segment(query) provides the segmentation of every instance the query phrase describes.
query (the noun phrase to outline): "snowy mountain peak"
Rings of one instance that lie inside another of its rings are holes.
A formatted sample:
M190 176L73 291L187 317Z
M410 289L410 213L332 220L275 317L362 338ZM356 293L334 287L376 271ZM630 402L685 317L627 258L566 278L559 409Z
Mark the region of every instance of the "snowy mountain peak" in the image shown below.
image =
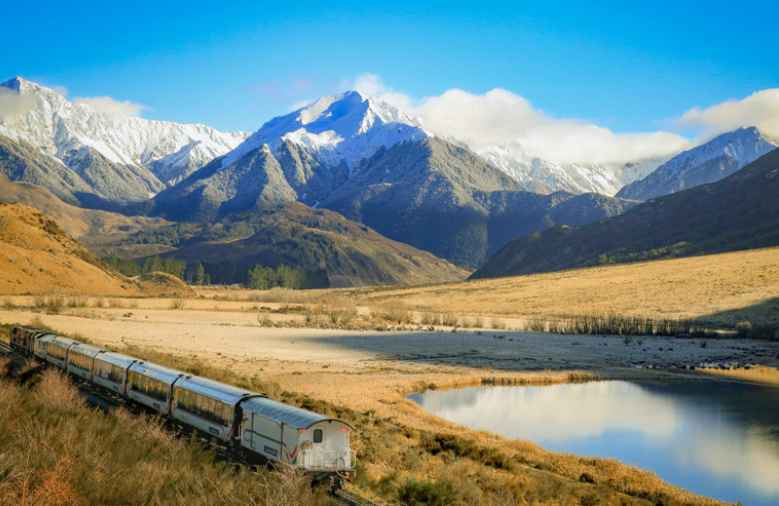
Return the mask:
M343 161L351 166L374 153L381 147L388 147L407 140L418 140L430 135L422 129L420 121L395 107L378 99L364 96L356 91L347 91L340 94L323 97L304 107L285 115L277 117L267 122L239 147L224 158L223 166L229 165L245 154L267 143L273 151L286 140L304 148L328 164L337 165Z
M768 138L756 127L743 127L717 136L705 143L683 152L672 158L646 177L627 186L619 192L617 196L639 200L646 200L665 195L703 184L712 183L730 175L760 157L777 148L777 142Z
M17 93L21 99L13 114L0 116L0 135L33 145L57 160L72 160L74 151L94 150L114 164L150 169L165 183L172 184L211 160L228 152L247 138L246 133L224 133L201 124L185 124L150 120L133 116L107 113L86 101L70 102L62 92L19 77L3 82L0 86Z

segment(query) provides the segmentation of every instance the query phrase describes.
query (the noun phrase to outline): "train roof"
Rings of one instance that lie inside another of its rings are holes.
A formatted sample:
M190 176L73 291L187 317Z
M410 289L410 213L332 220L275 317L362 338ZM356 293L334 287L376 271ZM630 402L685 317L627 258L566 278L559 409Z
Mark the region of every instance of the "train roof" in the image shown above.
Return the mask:
M147 377L161 381L165 383L173 383L176 379L186 374L184 372L169 368L149 362L140 361L133 364L130 368L130 372L135 372Z
M126 355L120 353L107 351L108 352L103 353L96 357L96 359L110 364L120 366L125 368L134 362L140 360L136 358Z
M96 346L84 343L79 343L70 349L71 354L73 352L88 356L93 357L105 351L104 349Z
M180 388L228 404L233 405L237 404L240 400L249 396L257 396L261 395L250 391L198 376L184 376L176 382L176 388Z
M292 406L264 397L258 397L249 399L240 405L246 411L257 413L289 426L299 429L307 429L318 423L328 421L337 422L350 427L347 423L336 419L332 419L320 414L300 408Z
M54 338L52 342L68 347L72 345L78 345L85 344L78 341L70 338L59 336L54 336Z

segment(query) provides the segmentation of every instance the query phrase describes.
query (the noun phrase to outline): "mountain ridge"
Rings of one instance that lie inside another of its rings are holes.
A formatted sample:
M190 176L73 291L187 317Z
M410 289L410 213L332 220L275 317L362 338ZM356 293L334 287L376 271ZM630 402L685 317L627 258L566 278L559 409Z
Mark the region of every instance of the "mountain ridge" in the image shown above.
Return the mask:
M243 133L225 133L201 124L185 124L147 119L129 115L108 113L87 101L82 100L70 101L59 91L19 77L0 83L0 90L15 100L18 106L14 112L0 117L0 134L15 141L22 141L39 149L48 156L59 160L69 167L74 164L87 165L99 155L103 165L107 163L115 165L117 174L123 170L131 177L145 184L151 191L134 191L121 195L123 200L139 200L147 198L167 185L173 184L198 167L234 148L247 136ZM101 198L107 196L96 191Z
M736 172L748 164L776 148L779 143L768 139L757 127L744 127L718 135L707 142L685 151L672 158L645 177L626 186L617 193L617 197L636 200L648 200L704 184L716 182Z
M779 162L779 149L775 149L733 174L719 181L650 200L614 217L579 227L558 226L508 243L473 274L472 279L552 271L610 263L617 263L755 248L779 244Z

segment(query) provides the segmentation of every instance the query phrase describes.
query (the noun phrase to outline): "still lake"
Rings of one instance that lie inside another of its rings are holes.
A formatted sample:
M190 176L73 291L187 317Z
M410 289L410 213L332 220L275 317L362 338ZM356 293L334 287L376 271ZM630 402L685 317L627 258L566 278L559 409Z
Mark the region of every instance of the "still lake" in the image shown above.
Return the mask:
M704 380L685 381L607 381L532 387L491 386L422 392L409 397L428 411L442 418L471 428L493 432L507 437L533 441L549 450L587 456L615 458L625 463L653 471L666 481L703 495L751 506L779 506L779 388L731 382Z

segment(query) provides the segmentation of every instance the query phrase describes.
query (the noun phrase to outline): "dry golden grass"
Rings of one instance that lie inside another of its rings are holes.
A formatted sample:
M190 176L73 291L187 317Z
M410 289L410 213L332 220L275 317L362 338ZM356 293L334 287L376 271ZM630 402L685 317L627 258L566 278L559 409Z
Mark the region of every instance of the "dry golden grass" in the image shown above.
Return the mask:
M78 391L58 372L48 369L33 389L17 386L6 380L0 380L0 431L3 435L0 441L0 504L16 504L20 506L56 505L70 506L98 504L199 505L225 504L246 505L273 505L330 504L321 493L315 494L301 474L264 471L255 473L215 461L214 456L195 442L176 438L155 419L132 415L120 408L105 414L87 407Z
M53 221L36 209L20 204L0 204L0 294L88 295L99 295L135 296L145 294L159 295L164 293L194 296L194 292L181 281L167 275L156 273L147 279L132 280L103 267L98 260L81 245L69 236Z
M647 333L675 335L681 333L702 332L709 327L734 328L738 325L755 329L747 335L763 338L779 338L779 247L687 258L591 268L554 273L416 287L375 287L301 291L278 289L267 291L245 290L233 287L209 287L196 289L202 298L224 301L257 301L261 303L294 303L308 306L310 313L316 314L327 308L352 309L359 316L349 320L349 325L333 326L326 319L310 318L304 325L328 328L370 329L382 322L411 330L415 325L528 330L567 333ZM288 325L297 326L301 323L292 320Z
M538 319L611 314L658 319L689 319L704 318L713 322L733 324L740 320L762 321L779 319L779 248L762 249L714 255L576 270L562 272L401 289L380 289L355 291L350 295L356 304L374 306L391 301L412 310L466 314L501 315L520 318Z
M0 293L10 294L19 293L63 293L75 294L86 293L128 295L135 291L134 287L118 276L97 266L83 247L60 231L58 227L35 209L22 205L0 204L0 218L3 222L0 233Z
M779 385L779 369L762 366L756 366L749 369L743 368L729 370L717 369L702 369L699 371L708 374L713 375L766 384Z

